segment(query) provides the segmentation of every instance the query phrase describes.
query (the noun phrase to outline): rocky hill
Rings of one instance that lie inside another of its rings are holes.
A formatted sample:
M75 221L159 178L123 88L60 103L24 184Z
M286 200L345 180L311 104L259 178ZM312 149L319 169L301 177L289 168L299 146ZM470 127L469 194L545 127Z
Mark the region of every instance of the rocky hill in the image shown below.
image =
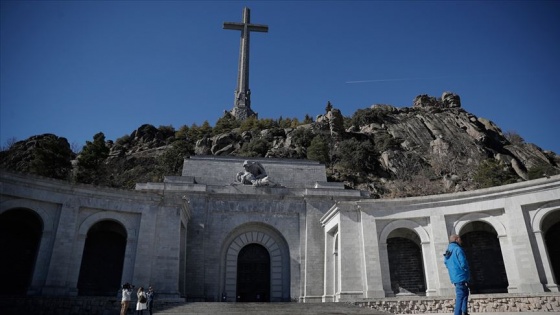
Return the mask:
M369 108L359 110L350 117L346 117L329 103L323 113L314 120L308 117L301 123L295 119L251 119L241 122L226 114L212 127L206 123L201 126L184 126L177 130L172 127L145 125L115 141L105 141L103 134L95 135L93 143L88 141L79 155L72 153L66 139L51 135L40 135L15 143L7 150L0 152L0 168L32 173L74 181L121 188L132 188L136 182L161 181L165 175L180 175L183 158L195 154L285 158L318 160L326 165L329 180L344 182L348 188L368 190L373 198L387 198L422 195L468 190L526 180L560 173L560 157L553 152L544 150L533 144L525 143L520 135L513 133L504 133L491 121L478 117L461 109L460 96L446 91L441 98L422 95L416 97L411 107L397 108L390 105L374 105Z

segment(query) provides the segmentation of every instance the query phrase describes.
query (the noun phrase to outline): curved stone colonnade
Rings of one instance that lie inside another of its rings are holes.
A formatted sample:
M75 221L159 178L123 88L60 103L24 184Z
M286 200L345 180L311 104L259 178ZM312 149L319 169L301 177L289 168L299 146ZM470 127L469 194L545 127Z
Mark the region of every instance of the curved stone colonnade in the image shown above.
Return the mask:
M137 286L155 286L160 299L198 301L298 301L302 302L363 301L394 297L445 297L454 295L442 258L450 234L456 233L463 237L473 272L472 294L543 294L557 292L560 261L558 239L560 232L560 176L475 191L443 195L390 200L366 199L361 192L344 189L334 183L328 183L320 165L309 162L259 160L283 187L236 186L226 181L231 178L225 171L242 162L231 158L191 158L185 165L183 177L166 178L165 183L138 184L136 192L80 185L34 176L1 171L0 176L0 236L6 259L1 262L0 275L9 284L0 295L41 296L117 296L121 283L129 282ZM295 177L281 172L286 166L300 171ZM240 257L242 252L251 246L257 254ZM239 269L262 267L265 273ZM258 288L249 287L252 282L261 284Z
M331 258L332 253L326 252L326 288L323 301L337 301L398 296L454 296L454 290L449 280L442 256L446 249L449 235L456 234L461 235L472 272L471 294L503 293L527 293L558 292L558 277L560 273L560 222L559 177L456 194L389 200L365 200L336 203L321 220L325 228L325 247L353 248ZM401 270L416 255L419 263L408 270Z

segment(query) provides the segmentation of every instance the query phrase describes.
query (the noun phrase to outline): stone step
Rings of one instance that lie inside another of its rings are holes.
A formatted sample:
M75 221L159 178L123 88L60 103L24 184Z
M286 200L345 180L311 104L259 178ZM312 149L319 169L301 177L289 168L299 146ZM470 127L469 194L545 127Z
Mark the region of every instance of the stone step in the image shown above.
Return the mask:
M370 308L360 307L352 304L342 303L297 303L289 302L267 303L245 303L237 302L233 303L207 302L192 302L194 303L170 304L161 305L159 308L157 304L154 305L154 314L161 315L203 314L214 315L218 314L237 315L279 315L284 314L295 315L299 314L312 315L330 315L373 314L380 315L389 313L374 310ZM145 310L144 315L149 314Z

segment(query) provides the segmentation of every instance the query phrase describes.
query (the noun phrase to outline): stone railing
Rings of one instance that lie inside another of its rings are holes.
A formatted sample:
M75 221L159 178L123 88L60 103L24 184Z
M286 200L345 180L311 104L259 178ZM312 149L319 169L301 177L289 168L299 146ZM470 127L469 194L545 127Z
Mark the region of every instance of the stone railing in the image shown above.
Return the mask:
M468 304L469 313L515 312L560 312L560 293L529 294L504 294L470 295ZM455 301L455 297L417 297L408 296L404 297L387 298L356 302L359 306L372 308L381 311L385 311L396 314L438 313L453 313Z

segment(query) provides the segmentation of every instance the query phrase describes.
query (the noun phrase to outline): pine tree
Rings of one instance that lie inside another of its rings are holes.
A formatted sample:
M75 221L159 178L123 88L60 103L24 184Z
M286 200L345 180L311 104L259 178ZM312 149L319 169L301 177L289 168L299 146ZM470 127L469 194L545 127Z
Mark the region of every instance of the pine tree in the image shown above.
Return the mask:
M307 149L307 158L311 160L319 161L321 163L326 164L329 160L329 152L328 139L320 135L313 137L310 145Z
M94 135L93 142L87 141L78 158L78 168L76 176L76 181L81 183L94 184L100 184L105 181L106 169L104 163L108 156L110 149L105 145L105 135L101 132Z

